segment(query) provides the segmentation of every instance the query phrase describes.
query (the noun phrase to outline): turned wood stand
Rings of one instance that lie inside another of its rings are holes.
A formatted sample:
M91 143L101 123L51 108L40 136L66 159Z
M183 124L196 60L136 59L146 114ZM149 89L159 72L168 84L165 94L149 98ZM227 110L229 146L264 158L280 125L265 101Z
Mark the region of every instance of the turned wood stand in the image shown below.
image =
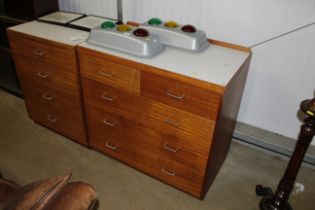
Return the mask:
M260 185L256 185L256 194L260 196L264 196L260 203L260 210L292 210L292 208L288 202L289 196L293 188L295 181L297 175L299 170L305 154L309 145L313 138L315 133L315 98L311 99L302 101L300 108L303 113L307 115L301 128L299 137L294 151L283 177L279 183L277 189L274 194L270 188L265 188Z

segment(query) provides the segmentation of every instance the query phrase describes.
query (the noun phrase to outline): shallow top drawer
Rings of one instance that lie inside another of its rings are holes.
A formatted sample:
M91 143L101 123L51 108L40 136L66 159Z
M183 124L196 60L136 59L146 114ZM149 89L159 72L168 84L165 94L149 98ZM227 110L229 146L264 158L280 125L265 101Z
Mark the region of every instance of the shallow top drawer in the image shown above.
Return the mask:
M216 120L217 114L219 107L221 95L215 92L192 85L176 80L164 77L154 74L142 71L141 74L141 83L140 92L141 96L147 97L165 104L170 105L183 110L214 120Z
M118 88L122 88L128 90L139 92L140 80L140 74L139 70L107 60L106 55L95 53L92 54L79 50L80 66L81 75L86 78L103 83L104 84L111 85Z
M38 38L32 37L27 35L19 34L15 32L8 31L9 38L11 47L14 54L18 55L34 60L39 61L43 61L59 66L63 68L69 68L73 69L76 68L76 60L74 47L65 45L64 44L56 43Z

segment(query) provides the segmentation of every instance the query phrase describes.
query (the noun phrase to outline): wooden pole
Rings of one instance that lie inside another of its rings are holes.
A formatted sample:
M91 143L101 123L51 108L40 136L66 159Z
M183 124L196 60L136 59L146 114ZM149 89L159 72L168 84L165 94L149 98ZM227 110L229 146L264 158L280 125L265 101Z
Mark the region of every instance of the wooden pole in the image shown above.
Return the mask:
M256 194L264 196L260 203L260 210L292 210L292 208L288 202L289 197L294 185L295 181L297 175L306 152L315 134L315 98L309 100L305 100L301 103L300 108L303 113L307 115L307 117L304 121L304 123L301 127L300 134L294 151L291 157L290 161L282 178L278 185L276 192L274 193L268 188L262 188L259 184L256 188Z

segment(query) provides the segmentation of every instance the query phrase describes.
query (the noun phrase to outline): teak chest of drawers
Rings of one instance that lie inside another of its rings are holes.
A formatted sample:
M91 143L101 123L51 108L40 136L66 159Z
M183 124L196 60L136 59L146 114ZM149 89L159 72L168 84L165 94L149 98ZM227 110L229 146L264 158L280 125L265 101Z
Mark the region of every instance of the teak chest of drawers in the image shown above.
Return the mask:
M169 48L156 57L148 59L139 58L84 43L68 45L60 42L67 42L63 34L56 40L60 31L69 30L59 26L49 26L36 22L26 23L40 32L30 32L26 27L8 31L25 99L30 116L36 121L79 142L103 153L194 196L203 198L223 163L228 151L250 63L251 53L249 49L214 41L206 51L196 54ZM88 140L84 134L87 126Z
M155 58L149 59L137 58L83 43L77 47L81 77L81 81L90 143L91 147L190 194L200 198L203 198L215 177L227 154L250 62L250 51L244 53L237 69L229 76L218 77L218 81L227 84L219 85L197 79L188 75L190 67L183 64L178 66L175 62L184 62L185 56L191 56L192 62L199 62L201 55L182 52L178 55L178 50L169 49L164 53L169 55L159 55ZM192 67L192 74L206 74L201 70L208 71L207 67L203 69ZM187 71L186 75L179 74L181 66ZM223 53L223 57L235 52L231 50ZM232 66L228 61L222 65L228 68ZM216 49L218 53L222 53L223 47ZM172 69L172 64L175 68L175 73ZM169 62L166 66L163 62Z
M29 23L27 23L13 28L18 30L8 30L8 34L13 54L17 72L23 94L29 115L33 120L80 143L88 146L82 106L81 95L79 84L78 68L76 56L75 45L71 43L63 43L43 37L30 35L22 29L27 27ZM78 32L68 30L65 33L66 36L74 35ZM40 36L42 31L34 28ZM42 27L50 27L42 24Z

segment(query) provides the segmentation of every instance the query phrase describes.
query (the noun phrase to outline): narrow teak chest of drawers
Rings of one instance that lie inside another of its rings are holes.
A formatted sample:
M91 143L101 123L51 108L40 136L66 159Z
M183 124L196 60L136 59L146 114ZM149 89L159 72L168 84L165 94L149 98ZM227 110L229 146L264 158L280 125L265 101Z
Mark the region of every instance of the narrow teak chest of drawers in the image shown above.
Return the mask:
M206 51L199 54L194 54L170 48L156 57L149 59L139 58L84 43L77 46L86 118L91 147L177 188L197 197L203 198L215 177L227 154L231 139L249 66L251 55L250 50L231 45L234 49L222 46L218 43L212 44Z
M88 145L82 107L81 94L79 83L78 68L75 47L75 43L71 42L71 37L80 35L82 32L70 29L65 29L62 34L58 34L59 26L50 25L34 21L29 23L23 24L9 29L8 32L10 43L13 53L18 76L29 115L33 120L84 145ZM46 36L51 33L51 37Z

